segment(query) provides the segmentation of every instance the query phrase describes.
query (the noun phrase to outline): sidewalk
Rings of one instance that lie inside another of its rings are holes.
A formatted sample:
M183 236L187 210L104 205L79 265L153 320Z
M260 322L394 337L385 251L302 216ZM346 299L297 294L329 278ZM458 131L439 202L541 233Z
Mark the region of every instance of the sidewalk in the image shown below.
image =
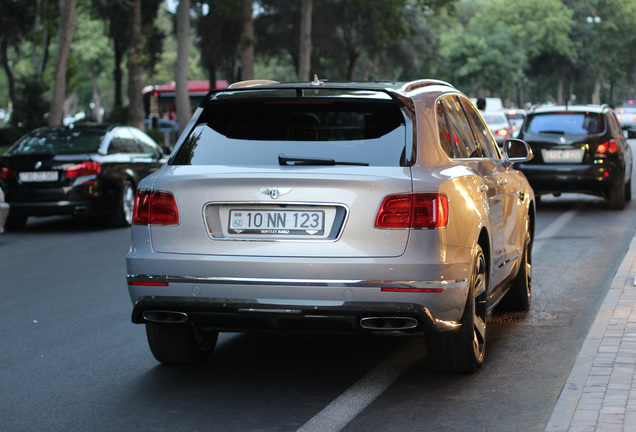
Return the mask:
M575 432L636 431L636 240L635 236L623 261L620 266L597 316L583 345L580 353L559 397L545 431L550 432Z

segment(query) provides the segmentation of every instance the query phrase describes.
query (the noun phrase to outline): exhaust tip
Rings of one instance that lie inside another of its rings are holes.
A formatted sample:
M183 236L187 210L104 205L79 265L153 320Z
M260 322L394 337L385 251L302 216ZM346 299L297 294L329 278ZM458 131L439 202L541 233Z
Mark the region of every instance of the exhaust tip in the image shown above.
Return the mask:
M414 329L414 328L418 327L419 323L417 319L409 317L365 317L360 320L360 326L365 329L370 330L383 330L387 331L404 330Z
M156 323L169 323L180 324L188 322L189 318L187 314L183 312L167 311L162 311L151 310L143 312L143 320Z

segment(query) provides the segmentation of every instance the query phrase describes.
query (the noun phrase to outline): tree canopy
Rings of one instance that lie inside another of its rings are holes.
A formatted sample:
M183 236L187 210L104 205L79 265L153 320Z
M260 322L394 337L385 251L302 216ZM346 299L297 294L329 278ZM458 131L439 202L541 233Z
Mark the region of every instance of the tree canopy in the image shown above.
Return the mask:
M54 59L65 53L56 35L63 16L57 2L42 0L0 0L0 59L4 73L0 74L0 109L13 111L12 122L26 129L42 124L59 108L67 117L81 111L94 120L108 118L137 123L149 112L140 112L138 96L143 86L175 81L175 63L179 52L190 53L179 61L186 80L209 80L213 88L219 79L233 82L251 74L256 78L292 81L306 75L332 80L409 80L427 77L447 80L471 96L501 97L508 106L574 100L581 103L600 102L617 104L636 97L636 2L632 0L223 0L189 0L187 18L190 24L179 34L176 24L178 1L146 0L92 0L77 2L76 25L63 76L57 75ZM135 30L133 5L138 4L141 12L141 30ZM53 93L62 79L66 82L61 103ZM130 48L133 32L141 32L135 37L136 49Z

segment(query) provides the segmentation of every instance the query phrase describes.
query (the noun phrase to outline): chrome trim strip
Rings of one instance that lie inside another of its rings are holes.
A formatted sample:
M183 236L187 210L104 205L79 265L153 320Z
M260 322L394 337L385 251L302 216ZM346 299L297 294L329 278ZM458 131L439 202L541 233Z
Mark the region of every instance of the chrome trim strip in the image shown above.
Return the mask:
M134 274L129 274L126 279L130 280L148 281L151 280L156 281L157 279L174 283L220 284L250 284L267 285L300 286L319 286L342 287L371 287L428 289L432 288L453 289L464 289L468 287L468 279L464 279L445 281L374 281L339 279L295 279L261 278L240 278L218 277L171 276L146 275Z

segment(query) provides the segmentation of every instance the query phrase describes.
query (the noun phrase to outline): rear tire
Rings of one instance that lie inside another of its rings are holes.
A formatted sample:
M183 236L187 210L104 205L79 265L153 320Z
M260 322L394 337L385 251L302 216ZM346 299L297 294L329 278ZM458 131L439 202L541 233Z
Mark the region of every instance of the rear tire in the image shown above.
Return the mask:
M482 368L485 354L486 327L487 266L484 254L480 246L477 246L477 252L475 258L469 291L464 312L460 321L460 328L455 330L440 332L433 332L426 335L427 362L432 369L443 372L471 374Z
M135 198L135 188L133 184L130 180L125 180L122 186L118 207L111 222L112 226L119 227L129 227L132 223Z
M29 216L15 215L10 214L7 219L5 226L6 230L23 230L26 225Z
M530 310L531 300L532 270L532 259L531 255L532 247L532 241L528 232L526 235L524 248L521 259L519 271L513 280L509 289L501 301L498 306L498 310L505 311L526 311Z
M163 364L168 365L188 366L204 364L208 361L212 354L218 338L218 332L205 330L189 325L165 323L160 323L146 322L146 333L150 349L156 360Z
M626 203L625 195L626 197L626 187L624 179L621 179L620 183L618 186L610 188L608 196L609 204L610 208L614 210L624 210Z

